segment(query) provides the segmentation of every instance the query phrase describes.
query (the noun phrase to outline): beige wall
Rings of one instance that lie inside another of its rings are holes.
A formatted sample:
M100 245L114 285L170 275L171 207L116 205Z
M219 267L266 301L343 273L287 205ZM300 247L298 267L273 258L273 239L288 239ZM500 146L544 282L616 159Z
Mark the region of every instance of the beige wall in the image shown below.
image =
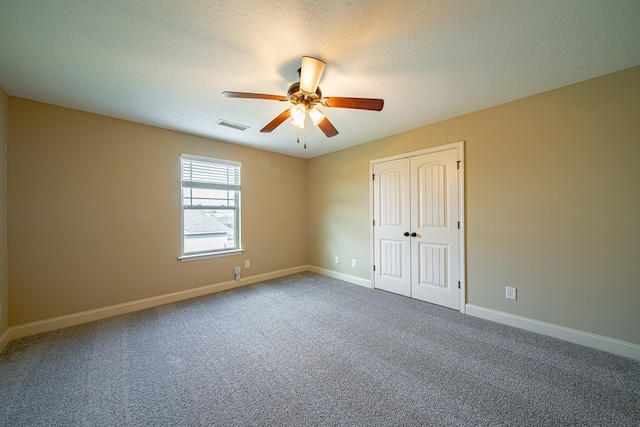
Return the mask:
M624 71L449 120L310 160L308 164L309 264L366 279L370 279L369 160L463 140L466 145L467 303L640 344L640 224L640 166L640 66ZM518 301L504 299L505 285L518 287ZM351 258L358 259L358 268L351 268ZM340 256L340 265L333 262L335 255Z
M9 303L9 325L16 325L216 283L233 280L233 267L251 259L251 268L242 270L245 277L305 265L307 260L306 243L306 161L291 157L12 97L9 101L8 175ZM178 261L181 245L179 162L181 153L242 161L242 239L246 252L242 255L183 262Z
M8 254L7 249L7 150L8 128L7 124L8 120L8 96L0 87L0 305L1 309L0 320L0 336L2 336L8 328L8 284L7 261Z

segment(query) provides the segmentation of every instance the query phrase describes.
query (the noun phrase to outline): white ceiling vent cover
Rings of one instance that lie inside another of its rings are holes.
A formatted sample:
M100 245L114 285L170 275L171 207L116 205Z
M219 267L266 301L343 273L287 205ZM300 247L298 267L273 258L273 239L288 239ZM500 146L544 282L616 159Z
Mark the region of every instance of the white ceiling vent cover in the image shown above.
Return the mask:
M215 123L221 126L225 126L234 129L242 131L244 131L250 127L251 126L248 126L232 122L222 119L220 119Z

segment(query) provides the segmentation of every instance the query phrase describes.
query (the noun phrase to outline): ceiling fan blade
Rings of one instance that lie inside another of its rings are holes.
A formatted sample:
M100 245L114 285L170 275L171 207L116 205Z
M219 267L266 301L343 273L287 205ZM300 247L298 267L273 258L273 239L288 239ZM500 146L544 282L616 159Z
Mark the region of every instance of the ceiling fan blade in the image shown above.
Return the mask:
M322 104L328 107L343 108L358 109L376 111L382 111L384 104L384 99L363 98L335 97L322 98Z
M260 132L262 132L267 133L272 131L290 117L290 109L288 109L284 111L264 127Z
M325 66L325 62L315 58L303 55L300 74L300 90L309 94L314 94L317 88Z
M326 116L323 120L319 122L317 126L321 129L326 136L330 138L338 134L339 133L333 125Z
M237 98L260 99L281 101L288 101L288 97L279 95L275 95L254 93L238 92L229 91L225 91L221 93L224 97L233 98Z

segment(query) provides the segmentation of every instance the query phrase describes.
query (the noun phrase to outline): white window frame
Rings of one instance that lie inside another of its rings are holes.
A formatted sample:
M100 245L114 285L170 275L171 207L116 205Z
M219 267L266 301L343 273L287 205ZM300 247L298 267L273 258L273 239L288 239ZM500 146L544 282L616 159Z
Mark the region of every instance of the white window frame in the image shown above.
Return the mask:
M240 206L241 196L241 163L233 161L206 157L186 154L181 154L180 161L180 193L181 215L181 255L177 258L182 261L197 259L231 255L244 252L241 242L241 210ZM233 210L235 214L234 219L234 241L235 247L185 253L185 235L184 226L186 209L206 209ZM204 188L233 191L235 197L233 206L212 204L208 205L191 205L185 206L184 188ZM219 167L220 171L225 168L232 167L231 171L226 173L226 182L217 178L212 169L211 174L207 176L208 171L204 171L204 176L201 180L195 179L192 174L187 180L184 175L184 171L186 162L191 166L196 163L202 166L208 164L214 167Z

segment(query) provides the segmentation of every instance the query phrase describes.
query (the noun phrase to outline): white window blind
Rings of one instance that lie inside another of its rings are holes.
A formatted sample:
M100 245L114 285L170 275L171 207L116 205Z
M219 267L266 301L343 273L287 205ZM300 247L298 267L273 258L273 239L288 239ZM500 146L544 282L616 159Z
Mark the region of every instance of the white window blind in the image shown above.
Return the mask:
M192 156L181 155L181 176L183 219L183 256L192 255L203 255L240 250L240 217L239 212L241 164L236 162Z
M181 160L182 164L182 186L188 188L202 188L217 189L240 190L240 164L233 162L224 161L212 159L210 160L201 160L194 158L182 156Z

